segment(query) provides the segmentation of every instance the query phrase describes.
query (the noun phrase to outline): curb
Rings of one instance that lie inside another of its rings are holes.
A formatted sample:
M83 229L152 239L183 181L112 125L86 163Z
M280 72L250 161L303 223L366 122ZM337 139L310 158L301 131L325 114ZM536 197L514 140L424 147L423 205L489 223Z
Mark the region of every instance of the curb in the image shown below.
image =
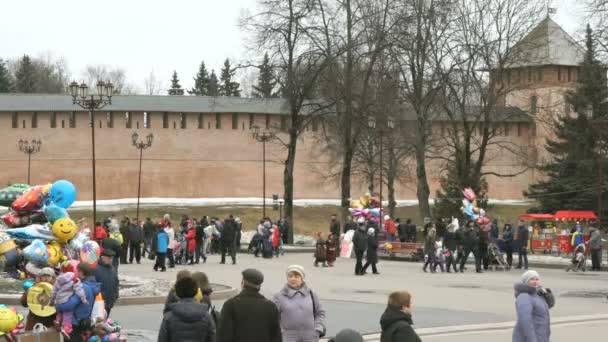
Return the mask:
M471 334L492 331L512 330L516 322L514 321L509 321L509 322L453 326L426 328L415 329L416 333L421 337L441 336L445 335L466 334ZM595 315L588 315L552 318L551 323L552 327L557 326L574 324L579 323L590 323L608 321L608 314L597 314ZM378 333L365 335L363 336L365 341L372 342L379 342L381 335Z
M115 304L119 306L146 305L157 304L164 304L166 300L166 295L161 296L140 296L120 297ZM239 291L235 288L229 287L226 289L215 291L211 294L211 300L223 300L228 299L236 295ZM0 295L0 303L10 306L22 306L20 301L21 295Z

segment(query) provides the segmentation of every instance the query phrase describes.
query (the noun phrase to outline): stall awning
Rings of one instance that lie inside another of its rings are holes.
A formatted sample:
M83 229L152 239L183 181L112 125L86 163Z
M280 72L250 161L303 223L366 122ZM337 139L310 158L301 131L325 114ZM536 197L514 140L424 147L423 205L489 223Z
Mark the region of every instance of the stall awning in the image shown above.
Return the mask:
M565 211L557 211L555 215L554 215L556 220L568 221L587 220L596 220L598 219L594 212L592 211L567 211L563 210Z
M525 214L519 215L519 219L525 221L551 221L555 219L555 218L553 214L544 214L540 213L542 214Z

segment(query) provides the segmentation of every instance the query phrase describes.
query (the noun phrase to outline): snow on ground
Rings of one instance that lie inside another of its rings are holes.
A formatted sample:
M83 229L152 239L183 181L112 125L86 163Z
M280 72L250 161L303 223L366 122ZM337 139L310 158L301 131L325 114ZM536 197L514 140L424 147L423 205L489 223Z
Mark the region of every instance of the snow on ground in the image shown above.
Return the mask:
M263 198L251 197L247 198L140 198L140 207L157 207L161 206L172 207L222 206L259 206L263 204ZM137 198L124 198L126 199L97 200L97 207L99 210L110 211L134 207L137 205ZM342 201L339 199L295 199L293 205L301 207L330 205L339 206ZM526 205L531 202L524 200L507 200L489 199L490 204L519 205ZM90 210L92 207L92 201L76 201L69 210ZM418 200L397 200L397 206L414 206L418 204ZM266 201L267 205L274 203L269 197ZM0 207L0 212L8 210L6 207ZM433 198L429 202L433 204Z

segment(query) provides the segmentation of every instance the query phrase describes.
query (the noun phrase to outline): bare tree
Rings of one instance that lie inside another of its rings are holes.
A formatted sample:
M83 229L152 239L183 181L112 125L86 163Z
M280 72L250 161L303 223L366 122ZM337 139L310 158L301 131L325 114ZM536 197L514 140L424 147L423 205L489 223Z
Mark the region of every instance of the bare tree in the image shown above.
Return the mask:
M89 86L96 84L99 81L110 81L114 86L114 95L129 95L137 93L136 87L132 84L127 83L126 73L125 70L119 67L113 67L101 64L102 65L88 65L82 73L82 76ZM96 91L94 86L91 87L91 91Z
M160 95L163 89L163 82L156 77L154 70L152 70L149 74L144 80L145 94L148 95Z
M293 212L294 170L298 139L305 130L308 124L321 109L327 107L327 103L320 104L314 101L314 91L318 81L328 64L328 60L323 53L326 49L315 39L315 35L322 27L319 2L315 0L258 0L258 13L242 17L242 27L246 30L253 33L255 47L262 53L267 51L271 62L279 71L279 77L277 81L289 105L289 112L290 124L285 138L279 136L287 151L287 155L283 174L285 210L285 220L289 227L289 242L293 242Z
M438 192L438 197L450 203L447 207L458 208L460 199L455 197L463 187L471 187L483 198L486 190L483 176L513 177L521 174L529 169L530 163L524 163L527 152L526 148L506 138L505 125L522 120L530 120L526 113L515 107L505 107L503 103L508 92L515 90L524 83L514 84L506 82L508 70L511 66L526 64L526 54L520 50L534 50L533 41L521 41L538 22L545 10L539 3L525 0L458 0L452 11L451 21L453 30L443 52L448 58L439 67L444 85L437 100L443 123L441 132L434 134L434 147L430 153L430 158L442 161L445 180L441 181L445 192ZM518 170L506 172L484 169L491 158L492 147L505 152L512 159L521 161ZM453 215L444 211L444 215Z
M588 18L593 23L594 29L594 36L598 45L598 51L604 58L608 58L608 27L605 22L608 22L608 0L586 0L587 10L589 14Z
M437 97L444 83L438 72L438 66L443 63L446 56L442 54L441 49L448 39L449 27L448 17L452 6L452 1L446 0L399 0L399 11L394 14L398 17L398 24L392 33L392 60L398 67L398 72L400 76L402 97L411 107L415 115L415 138L414 142L416 165L417 195L421 217L431 217L431 212L429 202L430 190L426 167L426 155L433 112Z

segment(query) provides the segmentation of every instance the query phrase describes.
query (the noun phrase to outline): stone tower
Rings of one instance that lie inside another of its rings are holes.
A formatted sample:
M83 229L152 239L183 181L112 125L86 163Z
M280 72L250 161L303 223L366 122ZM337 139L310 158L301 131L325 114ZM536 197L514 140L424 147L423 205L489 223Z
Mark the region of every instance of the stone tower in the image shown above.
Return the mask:
M544 162L548 156L544 148L546 138L552 135L551 124L554 119L561 115L571 115L571 108L565 103L565 93L575 87L579 71L579 65L583 61L585 49L580 45L553 20L548 16L513 47L512 57L505 71L505 81L508 90L504 100L506 106L516 106L527 112L532 118L534 123L530 138L530 142L536 165ZM536 175L531 178L536 178L542 175Z

